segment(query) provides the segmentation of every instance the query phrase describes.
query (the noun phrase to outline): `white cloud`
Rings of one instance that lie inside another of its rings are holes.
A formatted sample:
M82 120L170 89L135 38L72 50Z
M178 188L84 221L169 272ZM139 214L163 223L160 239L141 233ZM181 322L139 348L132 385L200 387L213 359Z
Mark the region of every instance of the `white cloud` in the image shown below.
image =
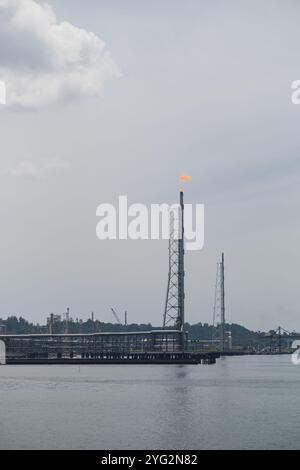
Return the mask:
M51 6L44 3L38 3L34 0L0 0L0 78L6 82L7 92L7 104L25 107L41 107L74 96L101 96L104 83L109 79L120 76L120 70L107 50L104 42L96 34L76 27L65 21L59 23Z
M55 171L65 170L69 168L69 164L63 161L53 160L37 164L30 160L24 160L15 164L15 165L0 169L0 176L8 176L20 178L34 178L32 179L42 178Z

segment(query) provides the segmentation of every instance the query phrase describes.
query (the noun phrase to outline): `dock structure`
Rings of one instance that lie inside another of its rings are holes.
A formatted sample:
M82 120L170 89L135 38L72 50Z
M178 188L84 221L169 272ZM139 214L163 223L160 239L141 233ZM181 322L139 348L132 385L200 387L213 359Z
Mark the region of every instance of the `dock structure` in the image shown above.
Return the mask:
M143 332L124 332L77 334L52 334L0 335L0 341L4 342L6 349L6 364L42 364L61 363L65 364L76 363L102 364L111 363L135 363L139 364L158 363L214 363L218 355L212 352L195 352L182 349L182 332L175 330L151 330Z
M55 320L59 317L52 313L48 320L49 334L2 334L0 329L0 345L4 346L6 364L101 364L123 363L150 364L198 364L202 363L213 364L220 355L220 351L214 350L205 351L190 347L185 330L185 296L184 279L185 275L184 266L184 196L182 187L179 194L179 204L175 213L170 211L169 264L169 272L166 298L162 329L144 331L124 332L98 332L73 334L69 332L69 307L65 314L65 330L63 334L54 333ZM181 182L191 179L186 175L181 175ZM118 322L121 323L115 311L111 309ZM127 313L125 313L125 323L127 327ZM224 267L224 256L222 260Z

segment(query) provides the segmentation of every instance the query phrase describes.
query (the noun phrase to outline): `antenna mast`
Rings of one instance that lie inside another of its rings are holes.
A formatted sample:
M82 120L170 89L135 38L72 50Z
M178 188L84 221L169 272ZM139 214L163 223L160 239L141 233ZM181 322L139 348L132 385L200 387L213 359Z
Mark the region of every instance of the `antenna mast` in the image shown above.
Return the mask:
M217 324L217 335L219 342L220 351L224 352L226 348L225 317L225 277L224 252L222 255L221 262L217 262L217 270L215 292L214 306L213 317L213 325L215 325L215 321Z

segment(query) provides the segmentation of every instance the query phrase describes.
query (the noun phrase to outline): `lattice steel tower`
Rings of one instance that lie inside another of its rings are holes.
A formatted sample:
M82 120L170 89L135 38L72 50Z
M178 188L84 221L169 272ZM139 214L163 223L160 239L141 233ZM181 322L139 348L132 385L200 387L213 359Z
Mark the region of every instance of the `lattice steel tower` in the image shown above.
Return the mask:
M214 307L213 316L213 326L217 325L217 337L220 343L220 350L223 351L225 350L225 345L226 341L225 334L225 288L224 265L224 252L222 254L221 262L217 262L217 269L215 291Z
M184 300L185 296L184 289L184 210L183 191L180 191L180 204L177 211L170 211L170 227L169 250L169 267L168 282L164 315L163 324L163 328L172 324L178 330L183 332L184 324Z

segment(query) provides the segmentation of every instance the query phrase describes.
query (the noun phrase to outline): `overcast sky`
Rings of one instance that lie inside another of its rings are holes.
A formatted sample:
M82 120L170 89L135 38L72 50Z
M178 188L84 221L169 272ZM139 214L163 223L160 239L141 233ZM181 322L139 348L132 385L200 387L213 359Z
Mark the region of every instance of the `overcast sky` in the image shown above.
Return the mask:
M96 237L96 207L103 202L117 203L118 195L127 194L129 202L151 203L176 202L178 197L178 175L184 171L194 177L185 190L186 202L204 203L206 212L205 243L203 250L186 254L186 322L212 322L216 262L224 250L226 265L226 320L255 329L270 329L280 325L289 330L300 330L299 252L300 106L291 104L291 81L300 78L299 30L300 3L295 0L227 0L151 0L50 0L47 7L32 0L0 0L0 78L7 82L8 104L0 107L0 209L1 221L0 316L11 314L22 315L30 320L43 322L50 312L61 313L69 306L73 317L87 318L93 310L97 319L112 321L110 306L121 312L128 310L129 322L162 324L168 267L167 241L99 241Z

